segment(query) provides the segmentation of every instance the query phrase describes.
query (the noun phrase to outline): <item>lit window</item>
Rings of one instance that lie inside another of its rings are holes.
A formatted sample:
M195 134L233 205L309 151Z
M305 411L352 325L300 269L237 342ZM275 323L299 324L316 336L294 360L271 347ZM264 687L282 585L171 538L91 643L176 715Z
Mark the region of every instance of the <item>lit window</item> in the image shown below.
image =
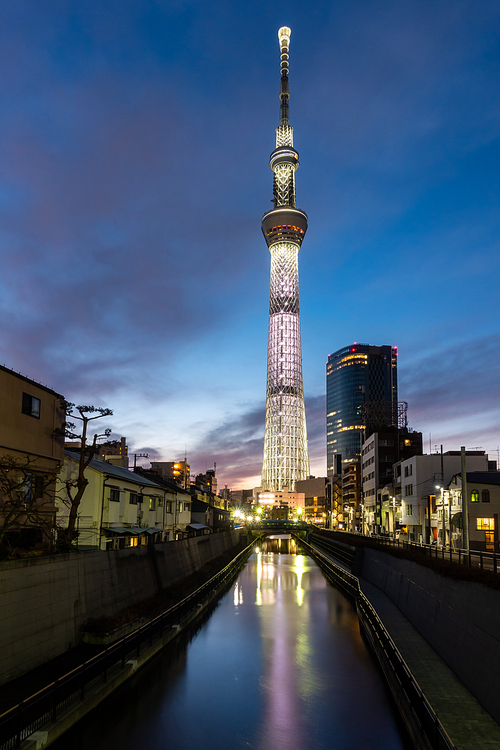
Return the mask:
M474 503L475 503L479 502L479 492L476 490L472 490L471 493L471 502Z
M150 497L149 500L149 509L152 511L156 510L156 499Z
M477 530L494 531L494 518L477 518Z

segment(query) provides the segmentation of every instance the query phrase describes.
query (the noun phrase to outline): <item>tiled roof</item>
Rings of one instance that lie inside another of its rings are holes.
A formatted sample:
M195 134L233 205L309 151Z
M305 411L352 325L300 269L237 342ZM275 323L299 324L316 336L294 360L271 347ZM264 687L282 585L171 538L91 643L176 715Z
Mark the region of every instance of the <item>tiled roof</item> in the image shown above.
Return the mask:
M157 484L142 476L127 469L113 465L107 462L94 459L93 458L88 466L102 474L115 477L141 486L148 486L163 489L161 485ZM79 453L66 450L65 453L68 457L76 461L79 461Z

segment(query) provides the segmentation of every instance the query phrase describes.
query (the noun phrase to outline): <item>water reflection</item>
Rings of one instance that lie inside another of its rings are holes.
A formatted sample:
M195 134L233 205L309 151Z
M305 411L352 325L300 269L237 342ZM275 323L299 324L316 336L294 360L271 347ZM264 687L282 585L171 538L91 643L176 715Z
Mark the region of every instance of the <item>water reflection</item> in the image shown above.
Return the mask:
M303 555L293 540L282 537L270 540L252 557L229 592L190 644L182 641L138 675L136 679L56 744L53 750L123 750L164 750L170 746L180 750L289 750L336 748L340 750L399 750L407 747L395 720L382 679L364 645L353 606L340 592L328 585L313 560Z

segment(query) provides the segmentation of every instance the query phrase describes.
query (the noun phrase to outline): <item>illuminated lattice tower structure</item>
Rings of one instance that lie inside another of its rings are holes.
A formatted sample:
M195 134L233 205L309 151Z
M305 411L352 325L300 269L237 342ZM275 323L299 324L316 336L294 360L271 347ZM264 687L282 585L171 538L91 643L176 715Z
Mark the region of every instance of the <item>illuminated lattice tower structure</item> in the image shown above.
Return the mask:
M305 479L309 474L309 463L303 389L299 304L298 253L307 228L307 215L295 207L295 174L299 164L298 153L293 147L293 129L288 120L289 106L288 69L290 29L284 26L278 33L281 57L280 124L276 130L276 147L270 158L270 166L274 174L273 189L274 208L262 217L262 228L271 256L266 415L262 477L263 489L278 491L286 487L292 491L296 481Z

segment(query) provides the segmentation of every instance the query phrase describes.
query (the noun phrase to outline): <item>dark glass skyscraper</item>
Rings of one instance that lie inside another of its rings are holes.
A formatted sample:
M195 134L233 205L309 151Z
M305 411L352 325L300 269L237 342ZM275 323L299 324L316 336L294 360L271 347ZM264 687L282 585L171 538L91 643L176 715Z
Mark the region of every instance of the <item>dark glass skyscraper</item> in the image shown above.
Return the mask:
M397 348L389 346L375 346L354 343L329 355L327 365L327 473L332 476L334 468L334 454L341 454L343 462L359 460L365 424L362 414L362 405L368 402L383 402L394 405L394 415L396 420L397 408Z

